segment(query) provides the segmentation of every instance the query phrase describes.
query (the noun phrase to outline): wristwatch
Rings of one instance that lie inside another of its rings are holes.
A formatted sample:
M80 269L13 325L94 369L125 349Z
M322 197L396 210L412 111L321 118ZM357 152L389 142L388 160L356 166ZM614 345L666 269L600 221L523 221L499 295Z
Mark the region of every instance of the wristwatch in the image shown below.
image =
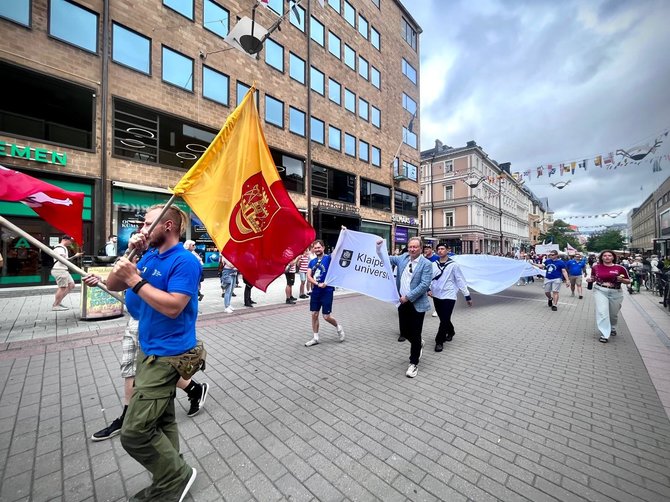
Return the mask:
M132 287L132 289L133 293L138 294L139 290L146 284L148 283L148 281L144 279L142 279Z

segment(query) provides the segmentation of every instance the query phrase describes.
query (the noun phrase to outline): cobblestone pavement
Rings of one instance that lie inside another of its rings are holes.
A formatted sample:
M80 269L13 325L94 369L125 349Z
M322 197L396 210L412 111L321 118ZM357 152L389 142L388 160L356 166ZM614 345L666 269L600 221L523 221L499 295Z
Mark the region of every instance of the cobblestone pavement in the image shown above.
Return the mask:
M326 500L447 500L530 500L667 501L670 497L670 422L631 333L641 328L642 320L620 322L619 335L608 344L597 343L592 299L565 298L554 313L548 309L538 283L509 289L495 296L473 295L475 306L469 310L460 299L454 314L457 335L441 354L432 350L438 320L428 316L423 327L426 344L417 379L405 378L410 345L397 342L397 316L392 306L355 294L336 297L333 314L346 328L346 341L339 344L334 328L323 322L320 345L307 348L303 345L311 336L308 306L267 305L230 314L202 314L197 331L208 347L208 369L198 377L212 385L205 409L194 418L186 417L187 401L183 392L178 395L177 416L185 458L200 473L187 500L273 501ZM88 437L119 414L123 383L119 375L120 321L116 327L103 328L69 339L49 338L5 345L0 357L0 500L118 501L127 498L150 482L147 472L124 452L117 438L93 444Z

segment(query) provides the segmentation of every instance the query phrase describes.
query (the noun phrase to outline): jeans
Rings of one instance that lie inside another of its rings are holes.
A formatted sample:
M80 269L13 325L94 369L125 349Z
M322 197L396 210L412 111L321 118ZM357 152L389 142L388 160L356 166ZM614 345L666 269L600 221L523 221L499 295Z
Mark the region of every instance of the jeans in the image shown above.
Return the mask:
M616 330L618 319L618 315L623 299L623 289L612 289L606 288L596 285L593 286L596 316L596 323L602 337L608 339L612 330Z
M224 307L229 307L231 303L231 299L234 286L236 282L237 271L232 269L223 269L221 275L221 286L224 293Z
M451 320L452 313L456 302L454 299L445 299L433 298L434 306L440 320L439 327L435 339L436 344L443 344L446 340L447 336L455 336L455 330Z
M421 351L421 344L422 340L421 335L425 312L417 312L414 306L411 302L406 302L398 307L400 335L408 340L411 344L410 359L410 363L418 365Z

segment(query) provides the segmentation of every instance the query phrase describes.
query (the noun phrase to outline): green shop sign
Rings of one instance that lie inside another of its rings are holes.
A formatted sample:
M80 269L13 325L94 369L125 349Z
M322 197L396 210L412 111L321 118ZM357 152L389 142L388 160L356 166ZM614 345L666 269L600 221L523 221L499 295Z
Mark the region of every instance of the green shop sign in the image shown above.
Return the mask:
M57 152L45 149L46 148L36 148L0 141L0 157L8 157L21 158L32 161L50 164L55 164L65 166L67 162L67 154L64 152Z

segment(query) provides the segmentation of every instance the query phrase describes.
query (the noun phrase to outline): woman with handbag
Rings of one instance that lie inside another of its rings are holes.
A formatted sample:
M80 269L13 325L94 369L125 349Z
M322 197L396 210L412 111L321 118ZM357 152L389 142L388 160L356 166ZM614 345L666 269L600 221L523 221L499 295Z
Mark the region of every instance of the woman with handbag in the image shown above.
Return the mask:
M600 335L599 341L606 344L611 336L616 336L616 330L619 312L623 298L622 284L630 284L631 280L625 267L616 264L617 258L615 253L610 250L605 250L600 253L597 264L592 267L591 275L587 281L589 285L589 289L593 288L596 314L596 322Z

